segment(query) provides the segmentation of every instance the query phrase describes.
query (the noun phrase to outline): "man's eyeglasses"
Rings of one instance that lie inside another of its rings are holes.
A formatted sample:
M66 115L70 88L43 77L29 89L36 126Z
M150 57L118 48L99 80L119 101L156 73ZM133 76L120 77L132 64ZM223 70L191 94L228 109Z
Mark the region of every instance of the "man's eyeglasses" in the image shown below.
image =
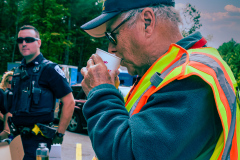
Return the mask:
M40 40L39 38L30 37L26 37L24 38L21 37L17 38L17 43L21 44L21 42L22 44L24 40L26 43L32 43L32 42Z
M12 84L12 81L6 81L10 84Z
M129 16L124 20L114 29L110 32L105 32L105 36L107 37L109 41L115 45L117 45L117 42L113 32L116 30L127 21L133 16L131 15Z

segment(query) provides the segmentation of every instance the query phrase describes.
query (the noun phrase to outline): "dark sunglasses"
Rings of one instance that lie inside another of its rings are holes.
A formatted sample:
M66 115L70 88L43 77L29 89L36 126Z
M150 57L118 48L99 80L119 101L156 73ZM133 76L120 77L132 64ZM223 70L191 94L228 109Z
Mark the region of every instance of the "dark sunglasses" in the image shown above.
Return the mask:
M107 37L109 41L115 45L117 45L116 37L115 36L113 32L115 31L122 25L132 17L132 15L129 16L124 20L114 29L110 32L105 32L105 36Z
M9 84L12 84L12 81L8 81Z
M26 43L32 43L32 42L40 40L39 38L30 37L26 37L24 38L21 37L17 38L17 43L21 44L21 42L22 44L24 40Z

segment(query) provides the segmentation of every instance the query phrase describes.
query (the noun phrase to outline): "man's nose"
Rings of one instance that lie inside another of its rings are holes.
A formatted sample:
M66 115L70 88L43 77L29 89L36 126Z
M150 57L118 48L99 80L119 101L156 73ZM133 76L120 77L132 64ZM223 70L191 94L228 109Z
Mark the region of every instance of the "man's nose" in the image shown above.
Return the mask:
M25 46L26 45L26 41L24 39L22 44Z
M115 45L110 42L109 43L108 48L108 52L114 54L116 54L117 50L116 52L116 45Z

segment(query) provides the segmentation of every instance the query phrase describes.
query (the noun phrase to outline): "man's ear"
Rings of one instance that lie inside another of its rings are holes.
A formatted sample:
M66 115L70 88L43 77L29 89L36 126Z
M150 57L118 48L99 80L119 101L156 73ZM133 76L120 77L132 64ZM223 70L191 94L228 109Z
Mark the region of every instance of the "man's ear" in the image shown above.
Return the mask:
M39 49L41 46L41 39L37 41L38 43Z
M151 36L154 30L155 26L155 17L154 13L152 9L147 7L148 8L145 8L142 12L141 16L143 21L145 25L145 34L147 37Z

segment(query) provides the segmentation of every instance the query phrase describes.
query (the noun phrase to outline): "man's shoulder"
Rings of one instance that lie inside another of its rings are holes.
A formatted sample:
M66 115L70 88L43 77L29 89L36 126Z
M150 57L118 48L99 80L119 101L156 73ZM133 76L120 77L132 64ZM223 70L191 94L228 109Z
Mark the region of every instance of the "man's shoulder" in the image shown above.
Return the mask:
M51 61L46 61L44 66L44 70L47 75L48 73L48 76L55 76L59 75L64 78L65 78L65 74L61 68L58 64Z
M41 66L42 65L46 66L51 65L49 66L53 65L57 65L57 63L53 62L52 61L47 59L43 59L41 62Z
M45 69L51 69L49 70L53 69L56 65L59 65L57 63L53 62L50 60L44 58L40 63L41 67Z

